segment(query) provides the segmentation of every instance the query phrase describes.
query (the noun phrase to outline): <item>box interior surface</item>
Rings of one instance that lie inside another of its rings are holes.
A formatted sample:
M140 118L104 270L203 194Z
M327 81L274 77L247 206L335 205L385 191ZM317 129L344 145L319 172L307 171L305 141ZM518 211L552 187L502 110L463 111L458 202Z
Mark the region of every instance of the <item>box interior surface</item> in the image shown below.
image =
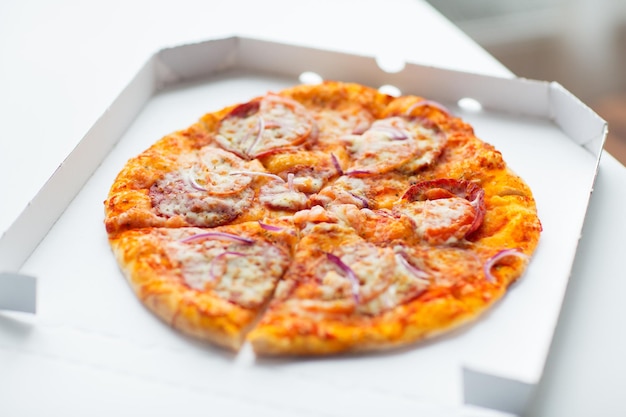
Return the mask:
M247 399L290 407L295 411L305 407L321 412L354 412L346 399L368 397L363 407L380 407L391 396L412 411L418 407L443 409L463 406L464 369L534 385L541 375L577 245L601 150L602 127L591 114L584 139L574 138L567 134L570 121L558 111L569 106L578 112L587 110L574 100L556 104L549 100L550 84L484 77L408 65L401 73L382 72L373 59L319 51L235 38L164 50L150 61L144 74L133 81L136 92L111 107L128 105L129 99L140 113L130 121L114 118L106 123L112 135L103 139L111 149L100 163L75 173L88 180L25 263L20 271L39 278L38 314L35 337L17 340L0 333L0 337L19 348L62 356L179 385L205 389L217 395L238 396L243 385ZM299 360L257 359L247 346L237 355L183 337L149 313L133 295L110 252L103 224L103 201L116 174L128 160L166 134L193 124L203 113L300 83L297 75L311 70L326 78L363 82L372 86L395 85L404 93L416 93L439 101L474 126L477 136L499 148L510 167L528 183L533 190L544 229L537 252L524 276L497 305L477 321L446 336L408 348L382 354ZM481 99L482 111L459 107L458 100L467 96ZM308 401L304 391L326 396L327 403ZM285 53L297 63L288 70L276 65L286 59ZM481 379L480 392L489 392L489 384ZM215 380L206 378L207 372L221 377ZM518 408L513 397L510 406L508 411ZM502 100L513 95L518 103ZM288 399L277 396L286 389ZM144 106L142 97L151 97ZM440 81L435 89L431 80ZM157 86L159 92L147 91Z

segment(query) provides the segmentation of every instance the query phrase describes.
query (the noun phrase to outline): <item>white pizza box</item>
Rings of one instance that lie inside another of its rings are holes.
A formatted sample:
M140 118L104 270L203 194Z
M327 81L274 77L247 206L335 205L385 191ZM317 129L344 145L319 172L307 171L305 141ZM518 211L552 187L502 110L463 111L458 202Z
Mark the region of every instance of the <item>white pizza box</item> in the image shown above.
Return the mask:
M12 369L34 363L44 368L62 363L69 371L88 370L134 384L152 384L175 398L198 393L215 407L217 414L241 415L252 409L260 415L317 415L342 416L354 414L501 415L520 414L541 377L578 244L607 129L606 123L558 83L523 79L499 78L407 63L391 70L371 56L349 54L237 36L161 49L151 57L0 239L0 317L13 331L0 330L0 346L20 354ZM103 201L114 178L126 161L167 133L189 126L204 113L263 94L318 78L362 83L396 94L417 94L440 102L474 126L477 136L499 148L510 167L528 182L534 193L544 230L535 256L523 278L511 287L504 299L477 321L441 338L391 352L312 359L256 359L248 345L238 355L186 338L155 317L140 304L124 280L109 249L103 224ZM33 311L37 314L17 313L9 310Z

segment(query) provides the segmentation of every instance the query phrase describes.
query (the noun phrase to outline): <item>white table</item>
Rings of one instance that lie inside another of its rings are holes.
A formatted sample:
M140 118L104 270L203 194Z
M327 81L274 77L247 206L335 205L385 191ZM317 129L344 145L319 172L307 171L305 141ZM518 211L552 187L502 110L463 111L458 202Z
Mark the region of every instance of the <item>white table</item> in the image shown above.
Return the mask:
M0 3L0 177L3 183L0 204L0 232L7 228L153 51L164 46L233 34L256 36L271 40L282 40L343 51L391 55L419 63L500 76L511 76L509 71L423 1L415 0L372 1L320 0L315 2L265 1L178 1L173 3L106 1L85 2L62 0L56 2L11 0ZM626 407L620 396L626 383L626 333L620 327L626 316L626 303L621 303L626 286L622 257L626 254L626 223L622 217L626 203L626 169L609 154L604 153L562 312L544 377L528 413L532 416L625 415ZM0 349L0 415L36 415L31 413L59 407L71 415L78 415L86 404L97 404L98 415L117 415L119 403L165 414L184 403L192 410L204 400L198 393L168 389L148 381L109 375L103 379L100 370L81 367L74 363L61 363L35 359L19 373L20 380L2 378L2 372L19 353ZM4 321L0 331L25 332L20 326L8 328ZM54 386L58 380L66 381L66 390ZM159 410L147 406L149 399ZM112 389L123 382L124 389Z

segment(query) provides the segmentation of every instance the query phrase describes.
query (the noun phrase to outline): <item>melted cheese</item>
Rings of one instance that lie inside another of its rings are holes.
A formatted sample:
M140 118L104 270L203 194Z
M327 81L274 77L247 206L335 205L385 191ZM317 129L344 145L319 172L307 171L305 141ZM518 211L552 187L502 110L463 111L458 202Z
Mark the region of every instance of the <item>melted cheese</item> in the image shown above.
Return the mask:
M257 242L250 244L227 242L217 240L207 239L194 244L178 242L171 243L169 247L170 256L181 264L183 279L190 287L200 291L211 291L215 293L221 298L229 300L244 307L253 308L261 306L272 292L277 281L282 275L288 263L287 256L277 248L265 242Z
M365 208L369 207L368 193L369 187L363 179L349 176L342 176L329 186L321 190L319 194L316 196L316 200L323 202L324 207L336 204L351 204L359 208Z
M350 111L340 111L324 108L317 111L315 115L317 123L323 133L329 137L333 138L363 132L370 126L373 121L372 115L363 109L359 109Z
M275 181L265 186L261 187L259 199L262 203L272 208L294 211L300 210L306 208L308 204L308 199L307 195L294 189L290 189L288 184Z
M254 158L272 150L299 144L308 138L313 129L313 119L306 109L300 104L284 97L269 94L260 101L258 109L254 112L254 107L250 106L251 111L240 114L231 115L221 121L216 140L224 147L242 156L249 158Z
M414 225L416 234L420 237L428 241L433 244L449 244L457 242L464 238L471 226L475 216L475 210L471 203L464 198L455 197L451 198L411 202L397 207L397 211L409 217Z
M190 173L189 169L180 169L167 174L150 188L150 195L154 209L158 215L168 218L179 216L183 217L189 224L197 226L214 226L222 224L235 218L251 205L254 197L254 191L249 188L242 188L239 192L229 195L213 195L206 191L196 189L189 180ZM233 185L233 176L214 176L213 182L217 187L223 189Z
M372 124L370 128L361 135L349 135L342 138L348 145L354 160L353 164L348 173L363 174L385 173L395 169L413 172L420 168L433 162L441 151L444 144L444 137L440 132L422 126L419 119L407 119L399 117L392 117L385 119L378 120Z

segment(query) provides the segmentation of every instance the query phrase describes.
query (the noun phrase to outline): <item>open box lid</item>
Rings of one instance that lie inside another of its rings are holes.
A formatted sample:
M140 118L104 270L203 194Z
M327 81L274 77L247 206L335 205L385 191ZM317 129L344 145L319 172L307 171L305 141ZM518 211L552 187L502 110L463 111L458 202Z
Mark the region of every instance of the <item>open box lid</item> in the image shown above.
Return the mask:
M122 161L134 155L142 139L148 145L166 132L189 125L181 122L236 101L233 97L249 98L274 88L297 84L303 74L317 74L320 78L356 82L376 87L394 88L404 94L414 94L437 100L474 126L477 135L500 150L508 164L533 188L544 230L538 250L525 276L495 309L464 332L417 348L390 355L287 364L266 383L283 387L296 374L318 382L317 388L339 375L344 383L363 388L361 394L381 389L380 382L364 382L363 366L381 378L394 378L386 387L409 398L419 389L417 403L455 407L466 404L519 413L541 375L578 243L607 128L603 120L557 83L492 77L406 63L398 72L384 71L374 57L352 55L242 37L231 37L164 49L153 55L0 239L0 272L10 273L10 280L21 280L19 273L37 276L44 283L39 288L43 310L34 326L46 326L49 317L70 327L108 335L124 323L72 322L74 315L90 316L55 308L64 302L63 293L55 290L55 283L68 285L74 297L91 296L80 286L73 287L72 280L95 269L118 274L106 246L106 236L102 226L102 200ZM269 367L260 366L244 351L234 362L220 354L210 359L194 350L189 355L200 363L207 360L224 374L235 368L251 379L266 377ZM179 335L159 329L147 335L152 344L168 343ZM141 337L128 328L115 335L122 340ZM140 372L135 364L122 361L117 365L127 372ZM132 302L128 314L148 315ZM311 411L328 412L323 404L311 404ZM227 96L219 86L226 82L231 90ZM54 262L65 257L69 260L80 258L80 262ZM107 263L104 269L85 260ZM95 231L85 238L78 229ZM32 345L30 350L46 350L46 346ZM472 108L462 105L470 99L476 106ZM432 374L439 374L438 383L433 384ZM54 354L72 355L72 349ZM75 338L89 338L78 331ZM182 101L190 105L172 107ZM116 287L110 291L130 291ZM150 377L163 378L158 372ZM79 243L71 236L81 236Z

